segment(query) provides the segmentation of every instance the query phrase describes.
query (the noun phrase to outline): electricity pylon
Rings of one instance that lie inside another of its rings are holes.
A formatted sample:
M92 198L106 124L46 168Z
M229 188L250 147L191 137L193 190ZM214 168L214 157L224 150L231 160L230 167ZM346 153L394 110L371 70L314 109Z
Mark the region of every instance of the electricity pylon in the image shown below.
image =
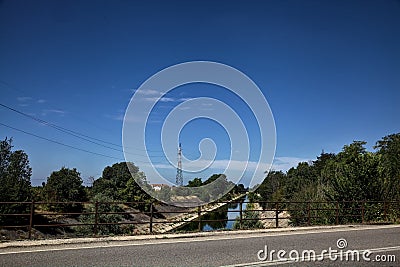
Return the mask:
M177 175L176 173L176 185L179 186L183 186L183 182L182 165L182 154L181 143L179 143L178 154Z

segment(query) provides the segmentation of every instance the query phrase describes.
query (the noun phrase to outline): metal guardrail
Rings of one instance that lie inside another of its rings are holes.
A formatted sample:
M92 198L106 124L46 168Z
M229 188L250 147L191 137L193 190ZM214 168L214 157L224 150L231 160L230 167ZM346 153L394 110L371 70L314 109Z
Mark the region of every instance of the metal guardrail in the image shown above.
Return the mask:
M222 201L195 208L187 208L183 210L172 210L159 212L155 210L157 203L135 202L24 202L0 202L0 211L9 206L20 206L24 212L16 213L0 213L0 229L16 229L26 228L28 232L28 238L32 239L32 230L36 227L67 227L88 225L93 227L93 235L98 237L98 228L103 225L148 225L148 233L154 233L154 226L158 224L175 224L184 225L190 223L198 223L198 231L202 231L202 223L236 221L241 229L246 221L260 220L259 216L255 219L246 217L250 212L274 214L268 218L264 216L261 220L269 220L274 223L274 227L279 227L280 220L289 220L299 225L331 224L352 223L381 222L392 223L400 221L400 202L390 201L383 202L373 201L315 202L259 202L259 208L243 209L243 205L251 202L239 200L233 201ZM94 215L93 222L85 223L41 223L35 220L40 216L60 216L64 218L81 216L82 215ZM50 212L43 208L50 205L94 205L94 211L74 212ZM239 210L224 210L225 213L234 212L240 214L234 219L203 219L204 215L219 212L221 207L214 209L216 205L229 205L238 205ZM133 216L137 214L143 214L148 216L148 221L139 221L127 220L116 222L100 222L100 216L114 214ZM99 209L100 205L117 205L127 207L139 205L148 205L147 211L137 211L131 210L103 212ZM160 213L164 215L171 214L180 214L180 217L160 220L154 217ZM14 218L14 224L9 224L10 218ZM286 212L287 216L279 216L282 212ZM320 220L326 220L321 224Z

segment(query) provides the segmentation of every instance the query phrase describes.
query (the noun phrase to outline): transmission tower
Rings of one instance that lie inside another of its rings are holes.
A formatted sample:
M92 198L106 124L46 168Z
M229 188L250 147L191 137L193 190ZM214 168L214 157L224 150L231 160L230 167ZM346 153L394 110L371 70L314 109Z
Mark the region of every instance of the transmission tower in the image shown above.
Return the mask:
M177 175L176 173L176 185L179 186L183 186L183 182L182 165L182 154L181 143L179 143L178 154Z

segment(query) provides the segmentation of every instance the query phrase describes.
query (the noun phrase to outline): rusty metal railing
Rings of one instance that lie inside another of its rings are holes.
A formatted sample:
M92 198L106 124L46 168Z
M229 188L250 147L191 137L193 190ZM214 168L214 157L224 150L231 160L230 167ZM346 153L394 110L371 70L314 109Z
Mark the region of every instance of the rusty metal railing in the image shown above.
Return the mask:
M291 224L300 226L311 225L359 223L392 223L400 221L400 202L388 201L359 201L325 202L259 202L256 206L247 201L236 200L234 201L222 201L195 208L166 209L157 212L157 207L160 203L153 202L149 203L145 202L14 202L0 202L0 225L0 229L27 229L28 239L32 239L32 232L34 228L69 227L91 226L94 237L99 235L99 227L114 225L130 225L135 226L142 225L147 233L160 232L154 227L162 225L172 225L171 230L176 229L190 223L197 224L196 231L201 231L204 223L235 221L239 230L249 221L270 222L273 227L280 227L280 221L285 220ZM203 217L221 211L222 207L233 204L237 206L236 210L230 210L226 208L222 211L228 213L233 212L239 215L235 218L209 219ZM82 206L82 211L61 212L49 211L46 207L57 205L78 205ZM75 223L59 221L68 218L80 218L80 216L92 216L89 221L79 221ZM115 215L127 216L124 220L114 221L108 221L104 216ZM116 206L120 208L113 211L104 211L100 210L101 205ZM19 213L8 213L3 211L14 207L18 207ZM131 208L139 205L145 206L145 211L141 211ZM145 216L146 220L133 218L137 215ZM247 209L242 208L246 203ZM257 216L248 216L252 213ZM51 216L55 222L50 221ZM92 209L86 209L89 205Z

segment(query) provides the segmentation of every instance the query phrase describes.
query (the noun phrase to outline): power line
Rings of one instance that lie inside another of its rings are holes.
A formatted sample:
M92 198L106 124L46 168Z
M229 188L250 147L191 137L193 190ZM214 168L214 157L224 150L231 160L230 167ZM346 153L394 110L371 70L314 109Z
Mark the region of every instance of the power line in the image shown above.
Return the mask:
M75 137L86 141L115 151L122 152L124 152L122 150L99 143L99 142L110 144L115 146L122 147L121 145L111 143L111 142L106 141L92 137L57 125L46 121L18 110L14 108L8 106L4 104L0 103L0 106L10 110L19 114L35 121L41 124L52 128ZM125 153L143 157L146 155L132 153L127 151L126 150ZM155 157L165 157L163 156L152 156ZM96 140L97 141L92 141L92 140Z
M0 106L10 110L19 114L35 121L41 124L52 128L64 133L71 135L75 137L83 140L112 150L129 154L137 156L145 157L146 155L134 153L126 150L129 149L149 153L162 153L162 155L151 155L151 158L166 158L165 154L163 150L141 149L130 147L123 146L119 144L117 144L97 138L75 131L49 122L11 107L4 104L0 103ZM10 90L14 90L24 94L28 93L14 86L13 86L3 80L0 80L0 84L6 85L4 87ZM190 153L186 153L186 155L196 157L198 156ZM119 147L119 149L105 145L103 144L113 145L111 146ZM124 152L121 148L125 148Z
M30 91L28 92L17 87L8 83L3 80L0 80L0 86L9 90L21 93L23 95L28 96L32 90L28 90ZM105 128L101 127L98 125L89 120L86 119L80 116L77 116L73 114L70 115L74 117L74 118L85 122L85 123L90 124L94 126L99 129L105 130ZM35 101L36 102L38 102L44 99L29 96L28 98ZM56 107L59 108L59 106Z
M83 137L85 137L98 141L116 146L121 147L120 145L116 144L106 141L88 136L83 134L51 123L33 116L23 112L15 109L4 104L0 103L0 107L1 106L33 120L42 124L53 128L65 133L70 134L78 138L80 138L86 141L91 142L95 144L103 146L110 149L116 149L95 142L87 139Z
M114 159L120 160L124 161L124 159L119 158L91 151L73 146L59 142L59 141L54 140L44 137L28 132L11 126L5 124L0 122L0 125L14 130L31 136L54 143L60 145L73 149L88 153L96 155Z
M13 90L17 91L23 94L27 94L25 92L17 88L16 88L8 83L2 80L0 80L0 84L1 83L6 86L4 87L12 91Z
M121 148L131 149L144 152L157 153L164 153L163 151L157 150L145 150L129 147L124 146L107 141L92 137L82 133L77 132L73 130L65 128L61 126L48 122L25 113L12 108L0 103L0 105L4 107L20 114L36 121L42 124L56 129L65 133L70 134L76 137L95 144L117 151L122 152ZM0 85L3 84L3 88L8 88L6 89L17 91L23 94L27 94L28 93L8 83L3 80L0 80ZM110 145L115 146L120 148L119 150L97 143L99 142ZM139 154L134 154L130 152L125 151L125 153L136 155ZM97 141L97 142L92 141L86 139L88 138ZM164 157L162 156L154 156L157 157ZM89 121L84 120L87 122Z
M51 139L44 137L13 127L0 122L0 125L28 135L50 142L67 147L73 149L92 154L109 158L114 159L121 161L125 161L125 159L115 157L92 151L80 148L70 145ZM163 162L156 162L150 161L152 162L141 161L135 160L134 163L141 163L147 164L149 163L156 164L165 163Z
M107 144L121 148L125 148L125 153L141 156L143 155L136 154L126 151L126 149L130 149L143 152L152 153L162 153L162 156L151 156L157 158L165 158L164 151L160 150L145 149L141 149L123 146L119 144L117 144L86 135L87 134L80 133L52 123L46 121L25 113L0 103L1 106L15 112L19 113L19 114L34 120L42 124L56 129L65 133L70 134L76 137L95 144L111 149L116 151L123 152L122 150L118 150L114 148L109 147L90 140L85 139L87 138L103 143ZM1 85L5 88L12 91L16 91L26 95L29 93L16 87L3 80L0 79L0 87ZM90 123L90 121L83 120L87 123ZM82 120L81 116L77 118ZM92 124L97 127L99 126ZM36 98L31 98L34 99Z
M52 128L75 137L97 145L119 152L133 155L142 157L146 157L146 155L134 153L125 150L125 151L104 145L100 143L90 140L88 138L116 146L123 147L123 146L99 139L68 129L46 121L11 107L4 104L0 103L0 106L10 110L19 114L35 121L41 124ZM149 157L154 158L166 158L164 151L147 150L135 149L139 151L163 153L163 155L157 155L159 156L152 155ZM196 157L194 154L188 153L185 155ZM140 162L143 163L148 163L146 162ZM153 162L156 163L157 165L157 162ZM136 161L139 162L141 161Z

